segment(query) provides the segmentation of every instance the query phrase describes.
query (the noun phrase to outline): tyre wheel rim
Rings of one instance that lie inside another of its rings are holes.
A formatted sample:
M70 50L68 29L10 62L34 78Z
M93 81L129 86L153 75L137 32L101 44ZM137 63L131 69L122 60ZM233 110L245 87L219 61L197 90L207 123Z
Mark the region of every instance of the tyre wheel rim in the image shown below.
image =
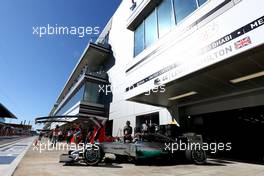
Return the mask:
M204 151L202 150L194 150L192 153L192 154L194 161L201 162L203 162L205 159Z
M87 150L86 155L86 159L91 162L98 160L100 157L99 151L95 150Z

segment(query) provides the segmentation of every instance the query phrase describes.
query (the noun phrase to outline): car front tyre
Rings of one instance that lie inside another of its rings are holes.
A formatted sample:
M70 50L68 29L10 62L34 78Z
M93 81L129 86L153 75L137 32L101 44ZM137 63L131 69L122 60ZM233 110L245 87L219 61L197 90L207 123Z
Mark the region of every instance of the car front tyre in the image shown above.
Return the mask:
M87 165L92 166L98 165L99 162L101 162L102 158L103 160L104 154L101 148L92 147L91 149L86 149L84 153L84 155L85 161Z

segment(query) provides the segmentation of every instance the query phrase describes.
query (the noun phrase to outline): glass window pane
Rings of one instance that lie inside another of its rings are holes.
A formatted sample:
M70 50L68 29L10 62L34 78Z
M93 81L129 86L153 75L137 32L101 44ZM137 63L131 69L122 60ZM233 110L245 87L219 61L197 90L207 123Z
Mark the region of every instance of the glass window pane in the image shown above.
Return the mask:
M94 103L99 103L99 85L95 83L87 82L86 85L84 95L84 101Z
M84 84L72 97L68 100L67 101L60 109L56 114L57 115L62 115L75 105L75 104L83 99L84 88Z
M174 4L176 17L176 21L179 22L182 20L191 13L197 8L197 5L196 0L174 0Z
M160 37L167 33L171 28L173 23L172 16L172 11L171 0L163 0L163 1L158 7L158 21L159 37Z
M144 27L142 22L137 28L134 33L134 56L137 56L142 50L143 52L144 46Z
M198 0L199 6L200 6L206 2L208 0Z
M157 28L157 24L156 13L155 13L156 11L155 10L146 18L145 23L145 48L146 48L152 44L152 43L158 39Z

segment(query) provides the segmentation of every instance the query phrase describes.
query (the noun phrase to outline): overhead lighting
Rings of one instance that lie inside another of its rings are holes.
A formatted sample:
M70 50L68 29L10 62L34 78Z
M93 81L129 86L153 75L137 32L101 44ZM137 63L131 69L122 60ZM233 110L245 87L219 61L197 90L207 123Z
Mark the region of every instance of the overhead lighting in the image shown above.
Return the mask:
M167 99L171 100L174 100L186 97L191 96L197 94L197 92L193 91L190 92L173 97Z
M260 71L262 72L259 72L245 76L231 80L229 81L234 84L237 83L248 80L263 76L264 76L264 71Z

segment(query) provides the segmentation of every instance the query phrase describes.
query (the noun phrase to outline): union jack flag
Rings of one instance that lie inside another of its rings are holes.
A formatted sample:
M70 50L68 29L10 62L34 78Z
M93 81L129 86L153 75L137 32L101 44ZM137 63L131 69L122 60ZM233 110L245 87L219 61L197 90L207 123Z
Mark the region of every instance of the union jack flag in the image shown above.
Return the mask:
M235 48L238 49L239 49L250 44L251 44L251 40L250 37L245 37L247 38L244 38L236 42L235 43Z

